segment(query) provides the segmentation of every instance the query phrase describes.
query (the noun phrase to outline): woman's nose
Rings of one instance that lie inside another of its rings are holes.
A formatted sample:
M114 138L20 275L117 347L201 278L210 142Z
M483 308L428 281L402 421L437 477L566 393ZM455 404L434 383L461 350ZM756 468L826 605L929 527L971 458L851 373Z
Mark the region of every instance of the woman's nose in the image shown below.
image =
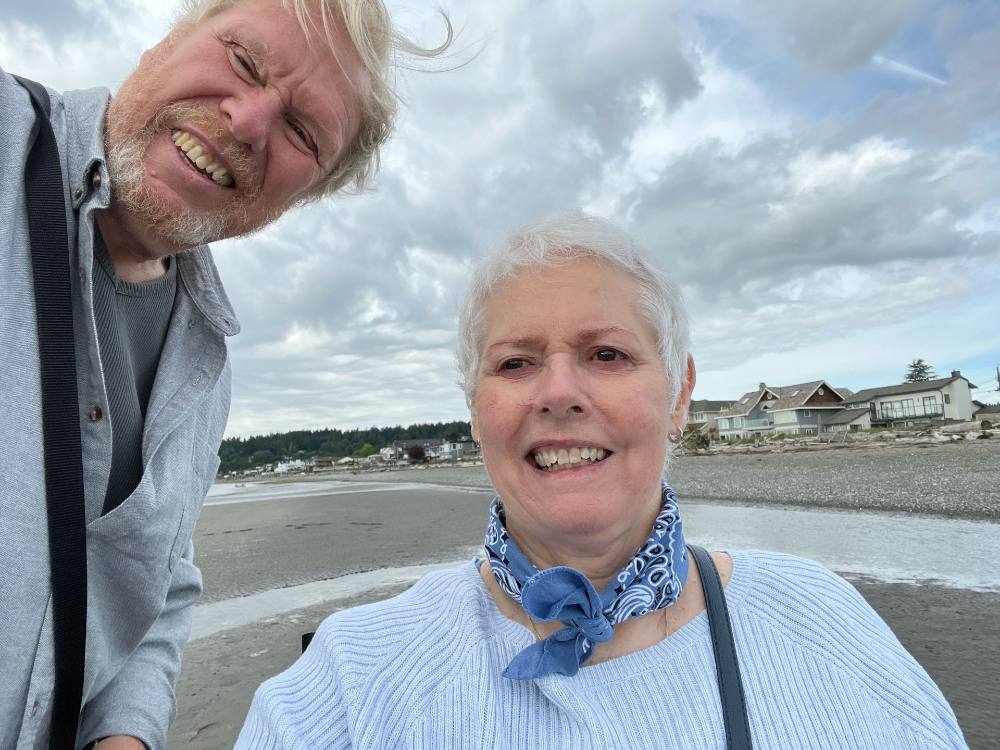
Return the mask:
M536 404L539 412L559 417L582 414L586 411L589 404L579 365L574 356L558 355L549 358L545 363L537 383Z
M280 121L283 105L277 93L266 88L257 88L223 100L220 107L229 129L235 139L244 144L255 154L263 152L271 132Z

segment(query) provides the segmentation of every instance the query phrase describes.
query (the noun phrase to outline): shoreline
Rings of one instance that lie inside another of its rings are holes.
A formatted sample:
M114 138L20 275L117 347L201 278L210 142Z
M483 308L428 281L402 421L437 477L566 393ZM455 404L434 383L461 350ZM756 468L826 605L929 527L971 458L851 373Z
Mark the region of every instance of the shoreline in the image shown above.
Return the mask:
M676 456L671 463L667 477L681 499L716 503L892 513L943 518L1000 522L1000 439L945 444L853 445L849 448L758 452L725 452ZM237 481L269 484L276 483L322 481L353 481L408 482L493 491L483 464L464 464L343 470L279 477L255 477Z

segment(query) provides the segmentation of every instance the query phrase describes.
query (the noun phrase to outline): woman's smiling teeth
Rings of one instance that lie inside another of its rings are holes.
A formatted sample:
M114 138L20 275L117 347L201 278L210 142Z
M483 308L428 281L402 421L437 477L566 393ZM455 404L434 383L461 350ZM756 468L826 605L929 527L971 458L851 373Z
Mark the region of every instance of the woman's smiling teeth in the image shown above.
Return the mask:
M604 448L590 447L573 447L567 449L543 448L537 449L531 453L537 465L543 470L552 472L575 467L584 462L595 463L602 460L609 454Z
M215 161L209 156L206 148L191 134L181 130L172 130L172 139L177 147L194 167L208 176L217 184L224 187L231 186L233 181L224 167Z

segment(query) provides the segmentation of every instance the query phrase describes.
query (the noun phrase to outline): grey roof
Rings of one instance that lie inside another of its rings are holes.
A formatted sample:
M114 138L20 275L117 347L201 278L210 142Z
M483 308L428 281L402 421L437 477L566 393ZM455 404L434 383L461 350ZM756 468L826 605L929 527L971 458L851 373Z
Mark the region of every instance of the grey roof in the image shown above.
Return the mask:
M778 394L778 399L767 404L768 411L772 411L794 409L803 407L819 387L824 386L832 391L837 392L823 380L819 380L793 385L769 389ZM830 404L830 406L837 406L837 404Z
M939 389L958 379L966 379L960 375L926 381L865 389L854 394L847 400L852 403L858 403L872 400L878 397L918 392L922 391ZM971 382L970 387L976 387Z
M846 399L847 399L853 395L853 391L851 389L842 387L836 387L832 389L834 390Z
M850 424L858 418L869 413L869 408L858 408L856 409L845 409L831 418L824 421L824 425Z
M693 413L698 412L704 412L721 411L726 409L734 402L730 401L704 400L691 400L689 407L689 412Z
M743 416L752 410L763 396L765 392L773 395L777 398L766 403L768 411L802 408L821 385L842 396L842 392L834 388L823 380L817 380L804 383L776 387L766 386L745 394L729 409L722 413L720 417ZM832 408L840 404L830 404Z
M759 388L757 390L745 393L727 409L720 414L722 418L734 416L743 416L751 411L766 391L773 393L773 389L767 388L763 390Z

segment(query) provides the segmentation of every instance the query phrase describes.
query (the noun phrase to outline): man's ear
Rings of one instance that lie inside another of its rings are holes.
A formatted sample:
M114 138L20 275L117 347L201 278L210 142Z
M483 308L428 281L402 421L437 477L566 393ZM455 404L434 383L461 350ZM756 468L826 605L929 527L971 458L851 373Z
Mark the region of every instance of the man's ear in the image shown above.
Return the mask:
M696 370L694 361L692 356L688 355L687 359L685 376L673 411L671 415L671 419L673 431L683 431L687 425L688 411L696 381Z

